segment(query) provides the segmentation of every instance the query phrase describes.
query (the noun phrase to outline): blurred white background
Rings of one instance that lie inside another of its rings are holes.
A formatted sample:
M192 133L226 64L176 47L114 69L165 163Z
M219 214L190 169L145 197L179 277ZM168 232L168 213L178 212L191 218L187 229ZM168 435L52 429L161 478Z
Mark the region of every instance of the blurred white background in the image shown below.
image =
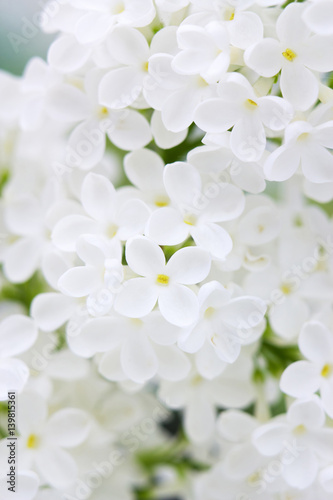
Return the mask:
M37 55L45 59L48 47L55 36L45 34L36 24L46 0L0 0L0 68L9 71L18 75L22 74L24 68L26 63L32 56ZM26 35L30 35L29 39Z

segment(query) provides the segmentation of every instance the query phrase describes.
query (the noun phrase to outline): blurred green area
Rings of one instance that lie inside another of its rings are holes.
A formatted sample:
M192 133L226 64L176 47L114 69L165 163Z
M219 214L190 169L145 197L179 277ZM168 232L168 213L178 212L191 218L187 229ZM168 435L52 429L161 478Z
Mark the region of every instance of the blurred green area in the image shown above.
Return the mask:
M47 0L0 0L0 69L4 70L17 75L21 75L28 60L34 56L39 56L46 60L47 51L55 35L44 34L39 26L42 10Z

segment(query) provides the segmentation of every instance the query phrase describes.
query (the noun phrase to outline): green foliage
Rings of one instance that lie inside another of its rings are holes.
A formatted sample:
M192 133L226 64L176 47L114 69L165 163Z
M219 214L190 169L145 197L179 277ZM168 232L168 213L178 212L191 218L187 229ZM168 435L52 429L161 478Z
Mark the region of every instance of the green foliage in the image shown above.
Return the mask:
M5 283L2 288L0 292L0 300L10 300L14 301L19 302L29 311L31 303L35 296L45 291L46 289L46 284L40 273L36 272L29 280L23 283L16 284L10 283Z

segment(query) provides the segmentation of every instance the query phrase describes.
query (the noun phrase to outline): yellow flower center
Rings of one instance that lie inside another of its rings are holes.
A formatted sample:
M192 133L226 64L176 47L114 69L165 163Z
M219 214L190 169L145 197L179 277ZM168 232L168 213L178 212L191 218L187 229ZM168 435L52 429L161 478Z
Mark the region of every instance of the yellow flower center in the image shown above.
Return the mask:
M38 437L36 435L32 434L28 436L27 442L27 446L29 449L33 449L37 448L38 444Z
M301 424L297 426L293 429L293 434L296 435L301 435L305 433L306 431L306 427L302 424Z
M123 2L118 2L120 3L116 4L112 10L112 14L115 15L120 14L125 11L125 7Z
M306 132L301 134L300 134L298 138L297 137L297 141L303 141L307 139L309 135L310 134Z
M112 224L107 228L106 233L107 237L111 239L115 236L118 230L118 226L114 224Z
M143 62L142 68L144 72L148 72L148 65L149 65L148 61L144 63Z
M288 295L292 292L292 287L290 285L286 284L282 284L280 288L283 293L283 294Z
M250 110L253 111L258 105L255 101L251 99L247 99L244 104L245 104L245 107Z
M168 285L169 281L169 277L168 276L163 274L159 274L157 277L156 282L161 285Z
M189 214L184 217L184 223L188 224L186 225L194 226L196 223L197 219L195 215Z
M292 61L297 57L297 54L290 49L288 47L282 54L287 60L291 62Z
M321 372L321 376L327 378L332 374L333 370L333 365L327 364L325 364Z
M101 109L100 107L98 111L98 115L100 118L104 118L109 115L108 107L107 109L104 105Z
M215 310L216 309L212 307L208 307L205 311L204 316L207 320L208 319L214 314Z
M163 207L168 206L169 202L169 200L165 197L166 198L160 197L155 200L155 205L158 207Z

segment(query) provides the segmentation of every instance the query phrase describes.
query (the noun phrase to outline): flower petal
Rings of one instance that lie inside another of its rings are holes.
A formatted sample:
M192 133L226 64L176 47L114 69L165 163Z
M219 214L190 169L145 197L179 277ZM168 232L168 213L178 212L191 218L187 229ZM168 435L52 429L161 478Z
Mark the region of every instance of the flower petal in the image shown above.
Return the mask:
M207 251L198 248L190 247L185 247L174 253L166 265L166 274L175 282L187 285L199 283L205 279L210 271L211 260Z
M138 275L154 277L159 274L162 274L165 266L165 257L161 248L149 238L142 236L137 236L129 240L126 245L126 260L130 268Z
M125 316L135 318L139 318L144 316L151 312L158 298L158 292L157 287L153 286L151 280L147 278L134 278L124 283L124 286L117 296L115 302L115 310L119 313Z
M29 317L19 314L9 316L0 323L0 357L6 358L7 357L15 356L29 349L36 341L38 333L37 327L34 321Z
M175 326L185 327L195 322L198 316L198 311L199 307L197 298L193 291L185 286L177 284L174 284L165 288L160 294L158 303L161 313L165 319Z

